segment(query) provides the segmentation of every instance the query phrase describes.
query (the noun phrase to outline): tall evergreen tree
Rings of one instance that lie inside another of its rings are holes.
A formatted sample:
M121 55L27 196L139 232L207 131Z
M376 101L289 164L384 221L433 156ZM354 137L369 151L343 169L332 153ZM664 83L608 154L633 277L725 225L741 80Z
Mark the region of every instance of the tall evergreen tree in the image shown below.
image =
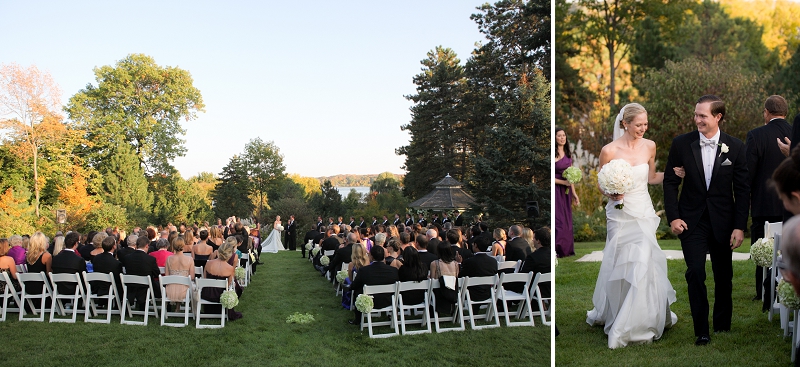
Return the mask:
M249 198L250 184L243 159L239 155L234 155L229 161L220 174L220 179L212 193L212 197L214 201L214 212L217 218L227 218L231 216L244 217L249 217L253 212L255 206Z
M103 190L102 194L104 202L120 206L126 209L129 214L149 212L153 201L153 193L148 191L148 182L143 169L139 166L139 161L132 148L126 144L118 144L115 148L115 152L105 164L98 168L103 178Z

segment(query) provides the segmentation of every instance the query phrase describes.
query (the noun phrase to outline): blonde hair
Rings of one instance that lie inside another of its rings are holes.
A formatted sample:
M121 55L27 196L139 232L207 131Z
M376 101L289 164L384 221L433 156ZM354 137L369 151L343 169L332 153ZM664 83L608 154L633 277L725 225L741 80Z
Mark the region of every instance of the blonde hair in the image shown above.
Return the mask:
M54 240L54 247L53 254L54 256L61 252L62 249L63 251L64 245L64 240L65 240L64 236L57 236Z
M233 256L234 250L237 246L238 242L234 236L229 236L220 246L217 251L218 253L218 258L223 261L227 261L229 259Z
M194 233L192 229L187 229L184 234L183 236L185 241L185 244L194 244Z
M26 261L30 264L35 263L38 258L45 252L47 248L49 243L49 239L41 232L37 231L31 238L29 242L28 249L26 255Z
M184 238L182 236L178 236L172 240L170 244L169 251L170 251L177 254L182 253L186 242Z
M637 116L643 113L647 113L646 109L641 105L637 103L629 103L623 107L621 111L622 115L622 119L621 119L619 128L625 128L624 124L629 123Z
M364 266L368 265L368 260L365 249L362 244L358 243L354 243L352 249L351 257L351 261L353 264L354 269L359 269Z
M532 229L526 227L522 229L522 233L520 237L521 237L527 241L531 249L534 250L534 234Z
M493 238L499 241L500 240L506 240L507 238L505 230L502 228L496 228L493 233Z

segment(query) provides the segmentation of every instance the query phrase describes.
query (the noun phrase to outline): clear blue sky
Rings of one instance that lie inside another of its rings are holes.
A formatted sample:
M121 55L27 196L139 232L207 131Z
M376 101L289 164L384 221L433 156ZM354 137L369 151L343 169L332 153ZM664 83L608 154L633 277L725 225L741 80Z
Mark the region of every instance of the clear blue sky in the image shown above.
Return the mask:
M204 170L218 174L232 155L242 152L245 144L253 137L274 141L283 154L287 172L314 177L348 173L361 174L385 172L402 173L403 157L395 155L394 149L407 143L410 136L399 127L409 121L411 103L402 96L414 93L413 76L421 71L419 61L438 44L453 49L464 63L478 41L486 41L469 17L483 1L302 1L0 1L4 35L0 48L0 63L32 64L51 73L62 90L64 101L94 80L93 68L112 64L132 53L146 53L162 66L176 66L189 71L203 96L207 111L194 121L184 122L187 154L173 162L185 179Z

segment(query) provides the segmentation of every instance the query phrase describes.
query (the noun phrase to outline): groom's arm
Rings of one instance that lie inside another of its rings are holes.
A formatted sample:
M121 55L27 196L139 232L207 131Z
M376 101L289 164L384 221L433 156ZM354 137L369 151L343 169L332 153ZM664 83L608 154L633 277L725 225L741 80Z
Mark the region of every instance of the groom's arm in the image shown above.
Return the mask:
M671 143L666 165L664 172L663 191L664 189L664 205L668 223L680 218L678 207L678 188L682 181L682 179L676 175L673 168L676 167L684 167L684 165L679 158L680 153L676 143L677 137Z

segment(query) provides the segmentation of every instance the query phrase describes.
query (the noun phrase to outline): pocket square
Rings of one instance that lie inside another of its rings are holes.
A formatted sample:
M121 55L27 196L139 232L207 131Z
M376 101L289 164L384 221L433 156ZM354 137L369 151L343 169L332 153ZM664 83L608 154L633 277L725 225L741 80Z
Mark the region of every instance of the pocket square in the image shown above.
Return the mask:
M722 162L721 166L727 166L732 165L732 162L728 159L726 157L725 161Z

